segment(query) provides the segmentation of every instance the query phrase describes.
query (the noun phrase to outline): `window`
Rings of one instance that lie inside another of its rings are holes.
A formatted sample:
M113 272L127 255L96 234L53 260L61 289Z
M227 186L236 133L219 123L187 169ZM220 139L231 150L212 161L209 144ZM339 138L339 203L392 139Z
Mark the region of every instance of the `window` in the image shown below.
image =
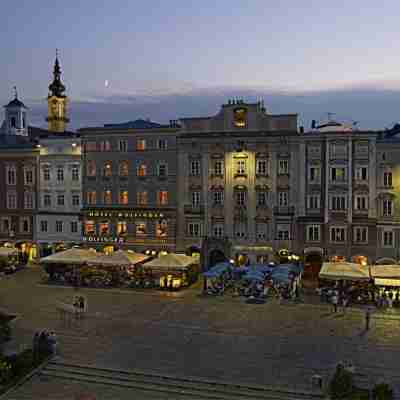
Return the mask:
M313 166L309 168L309 182L312 183L319 183L320 181L320 167L317 167Z
M103 176L106 177L111 177L112 175L112 163L109 161L108 161L104 163L103 168Z
M385 230L383 232L383 246L388 247L393 247L394 243L394 233L393 231Z
M145 177L147 174L147 169L145 164L140 164L137 169L137 176L140 177Z
M56 232L59 233L63 232L63 221L56 221Z
M366 181L368 178L368 168L366 167L357 167L355 171L355 177L356 181Z
M7 217L3 217L2 219L1 217L1 231L4 233L9 233L9 232L11 229L11 218Z
M33 176L33 170L31 169L25 169L24 173L25 179L24 178L25 184L25 185L29 185L33 184L34 179Z
M84 225L84 230L85 234L90 235L94 235L95 233L95 222L91 220L87 220Z
M219 238L223 237L224 233L224 229L223 225L219 224L217 224L213 226L212 231L212 235L215 237Z
M43 199L43 206L46 207L51 207L51 195L49 194L44 194Z
M122 152L127 152L128 150L128 144L127 140L119 140L118 147L119 151Z
M366 227L355 227L354 230L354 243L367 243L368 241L368 228Z
M200 161L198 160L194 160L190 161L190 168L189 172L191 176L200 176Z
M346 168L342 167L332 167L331 170L331 181L334 182L344 182L346 179Z
M136 235L140 236L144 236L147 235L147 226L146 222L136 222Z
M268 162L267 160L259 159L257 160L256 161L256 174L259 175L264 175L264 176L268 174Z
M393 214L393 204L392 200L388 199L384 199L383 202L383 216L392 216Z
M191 203L193 207L196 207L200 205L201 200L201 196L200 192L196 191L195 191L191 193Z
M75 181L79 181L79 167L77 166L73 166L72 169L72 180Z
M331 209L334 210L338 211L339 210L345 210L346 208L346 196L332 196L331 201Z
M28 218L22 218L21 221L21 232L24 233L29 233L30 231L30 219Z
M307 241L311 241L318 242L320 241L320 225L308 225L306 229L306 235Z
M188 235L192 237L200 237L201 235L201 224L198 222L193 222L188 224Z
M364 195L360 196L361 195L357 195L356 197L355 195L355 209L358 210L367 210L368 208L368 196Z
M242 222L239 222L235 224L234 230L234 234L236 238L240 239L244 239L247 235L247 228L246 224Z
M224 171L224 162L219 160L214 162L214 174L220 176L222 176Z
M6 171L6 179L7 185L16 185L16 170L15 166L7 166Z
M278 163L278 174L281 175L285 174L289 174L289 160L279 160Z
M97 143L93 141L89 141L84 144L85 152L88 152L97 151Z
M157 148L161 150L163 150L167 149L167 140L165 139L158 139L157 142Z
M129 166L128 161L121 161L119 164L119 176L122 177L127 177L129 173Z
M89 160L87 163L87 175L91 177L96 176L96 162L93 160Z
M137 192L137 203L140 205L147 205L148 201L148 195L147 191L141 191Z
M117 235L125 235L127 232L128 231L127 226L127 222L125 221L118 221L117 224Z
M267 240L267 224L265 223L257 223L256 226L256 239L259 241Z
M7 196L7 208L10 209L16 209L17 207L17 197L16 193L8 193Z
M77 233L78 231L78 222L76 221L71 221L70 225L71 233Z
M137 139L136 146L136 150L139 151L144 151L146 148L146 141L143 139L139 139L138 141Z
M119 193L119 204L123 205L127 205L129 201L128 192L127 190L121 190Z
M246 174L246 160L240 159L238 160L236 160L236 174L241 175Z
M168 203L168 191L158 191L158 205L167 205Z
M29 192L25 192L24 195L24 208L27 209L33 209L34 207L34 197L33 193Z
M166 237L168 232L168 228L167 221L165 220L161 220L156 223L156 237Z
M47 232L48 230L48 222L46 220L42 220L41 222L40 220L40 228L41 232Z
M107 151L111 151L111 145L109 141L107 140L103 140L105 141L101 141L99 144L100 151L104 152Z
M60 181L64 181L64 171L63 167L57 167L57 181L62 182Z
M331 242L338 243L344 243L346 239L346 231L344 227L331 227L330 232Z
M79 194L73 194L72 197L72 205L75 206L79 206L80 204L80 198Z
M385 171L383 177L383 182L385 187L392 187L392 172L390 171Z
M289 240L290 238L290 226L288 225L278 225L277 228L277 236L278 240Z
M216 205L223 205L224 201L224 192L220 190L218 190L213 192L213 204Z
M311 209L320 209L320 195L309 195L308 198L308 208Z
M287 207L288 205L288 192L279 192L278 195L278 203L279 207Z
M57 195L57 205L60 206L64 206L65 202L65 198L64 195L60 194L62 195Z
M267 204L267 192L263 191L257 191L257 206L266 206Z
M245 206L246 204L246 192L244 191L237 191L235 194L236 205L241 206Z
M160 177L166 177L167 175L167 164L163 162L159 162L157 166L157 175Z
M44 167L43 172L43 180L46 181L50 181L51 177L50 172L50 168L48 167Z
M100 222L99 225L99 234L102 235L108 235L110 232L110 226L109 222Z
M95 205L96 203L96 191L88 191L87 194L87 203L90 205Z
M112 194L111 190L105 190L103 194L103 204L107 205L111 205L112 203Z

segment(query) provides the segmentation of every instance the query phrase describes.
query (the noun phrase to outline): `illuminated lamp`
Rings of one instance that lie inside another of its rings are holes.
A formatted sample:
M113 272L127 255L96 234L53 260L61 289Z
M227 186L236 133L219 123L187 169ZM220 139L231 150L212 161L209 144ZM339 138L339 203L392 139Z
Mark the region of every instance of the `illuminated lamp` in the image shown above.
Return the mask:
M72 144L72 147L76 147L77 145L74 141Z

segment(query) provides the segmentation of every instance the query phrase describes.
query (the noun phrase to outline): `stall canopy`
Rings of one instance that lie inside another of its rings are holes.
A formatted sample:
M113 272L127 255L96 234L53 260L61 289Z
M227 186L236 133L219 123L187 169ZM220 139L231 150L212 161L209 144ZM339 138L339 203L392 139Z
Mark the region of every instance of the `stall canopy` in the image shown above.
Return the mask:
M370 279L369 269L358 264L345 262L327 262L323 264L321 270L318 276L323 279L334 280L347 280L362 281L366 281Z
M400 265L397 265L375 265L370 267L370 272L371 276L374 280L375 284L381 286L400 286Z
M18 255L18 249L14 248L6 247L0 247L0 257L7 257L15 255Z
M147 267L155 269L185 269L191 265L198 264L198 260L192 257L182 254L177 254L172 253L165 255L163 255L148 262L144 264L144 267Z
M51 255L40 259L41 263L66 264L70 264L81 265L85 264L96 257L96 253L92 250L76 248L72 248L67 250L53 254Z
M110 254L104 254L98 255L87 262L91 265L106 266L129 266L137 264L145 261L149 259L150 257L146 255L130 251L117 250L119 251L113 252Z

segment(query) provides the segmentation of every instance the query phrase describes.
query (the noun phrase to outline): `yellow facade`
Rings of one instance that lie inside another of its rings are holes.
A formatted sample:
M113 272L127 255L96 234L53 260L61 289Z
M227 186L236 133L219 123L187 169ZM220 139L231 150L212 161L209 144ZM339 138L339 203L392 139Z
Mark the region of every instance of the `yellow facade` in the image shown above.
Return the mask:
M48 97L48 115L47 119L48 123L48 130L54 132L64 132L66 128L66 125L69 120L67 117L67 105L68 99L66 96L62 97L58 97L53 95Z

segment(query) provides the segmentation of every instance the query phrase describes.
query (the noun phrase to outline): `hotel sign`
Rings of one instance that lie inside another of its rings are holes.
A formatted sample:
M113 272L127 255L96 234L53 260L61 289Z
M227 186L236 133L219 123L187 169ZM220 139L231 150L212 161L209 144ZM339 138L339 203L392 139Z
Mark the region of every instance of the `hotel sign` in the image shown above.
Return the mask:
M121 244L125 242L125 239L121 237L101 236L83 236L82 239L83 242L96 243L105 243L103 242L110 243L117 243Z
M153 219L157 219L164 218L165 214L160 212L152 211L119 211L115 210L105 211L94 211L87 211L87 217L103 217L128 218Z

